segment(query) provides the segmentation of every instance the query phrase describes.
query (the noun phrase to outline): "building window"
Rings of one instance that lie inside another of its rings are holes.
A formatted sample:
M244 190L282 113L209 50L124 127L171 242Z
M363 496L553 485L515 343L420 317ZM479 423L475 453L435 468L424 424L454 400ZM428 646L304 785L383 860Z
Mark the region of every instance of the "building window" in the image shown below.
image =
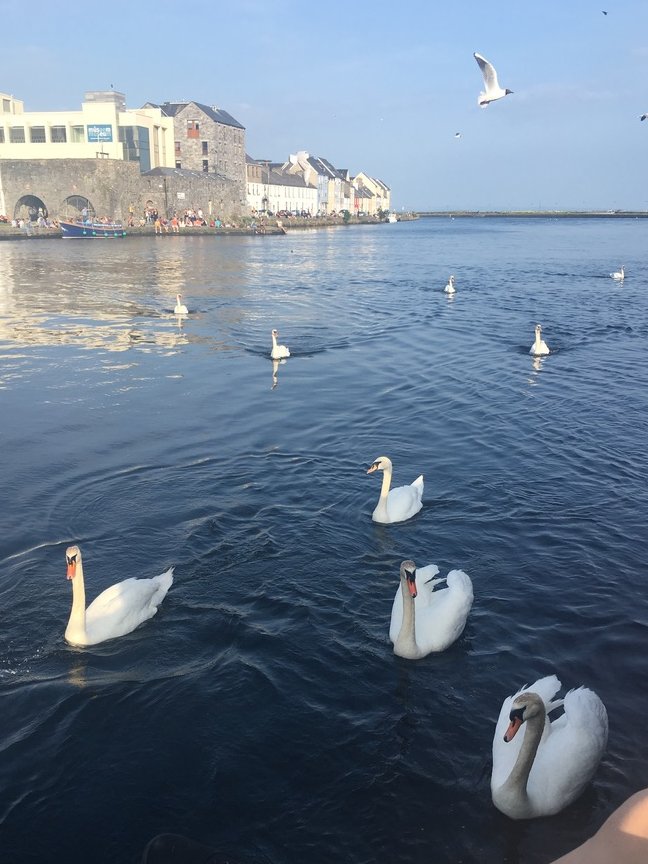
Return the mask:
M30 128L30 139L31 143L46 143L45 130L45 126L34 126Z
M4 128L0 127L0 143L5 143L5 141Z
M25 132L24 127L10 127L10 143L25 143Z
M181 146L179 141L175 141L175 156L179 156L181 152Z
M193 120L188 120L187 123L187 137L196 139L199 138L200 125L199 121Z
M66 143L67 139L65 126L52 126L50 131L51 139L51 143Z
M209 162L207 159L203 159L205 160L202 160L202 168L203 172L207 173L209 170Z
M84 126L71 126L71 143L85 143ZM65 136L62 140L65 141Z
M208 142L206 141L202 141L202 155L207 157L208 153Z
M3 113L10 113L11 109L11 101L8 99L4 99L2 100L3 108Z
M175 162L175 167L176 169L180 169L182 168L182 164L181 161L177 160Z

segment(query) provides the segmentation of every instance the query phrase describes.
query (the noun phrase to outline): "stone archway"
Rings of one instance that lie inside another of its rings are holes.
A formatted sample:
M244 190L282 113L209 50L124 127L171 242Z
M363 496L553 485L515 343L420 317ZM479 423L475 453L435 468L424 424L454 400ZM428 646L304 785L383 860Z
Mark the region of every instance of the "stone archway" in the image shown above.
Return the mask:
M39 216L48 217L48 211L44 202L36 196L32 195L25 195L18 200L14 208L14 219L21 219L32 222L36 222Z
M62 206L62 218L70 218L75 219L83 215L93 217L95 216L95 209L90 200L83 196L73 195L64 199Z

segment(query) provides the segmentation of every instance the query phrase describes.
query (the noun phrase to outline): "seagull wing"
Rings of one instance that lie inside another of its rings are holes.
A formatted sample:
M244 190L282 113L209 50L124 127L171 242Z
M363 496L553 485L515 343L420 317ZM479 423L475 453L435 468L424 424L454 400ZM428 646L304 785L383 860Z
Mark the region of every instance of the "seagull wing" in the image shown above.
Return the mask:
M487 92L495 89L499 89L499 85L496 72L491 63L478 53L474 53L474 56L482 72L485 86Z

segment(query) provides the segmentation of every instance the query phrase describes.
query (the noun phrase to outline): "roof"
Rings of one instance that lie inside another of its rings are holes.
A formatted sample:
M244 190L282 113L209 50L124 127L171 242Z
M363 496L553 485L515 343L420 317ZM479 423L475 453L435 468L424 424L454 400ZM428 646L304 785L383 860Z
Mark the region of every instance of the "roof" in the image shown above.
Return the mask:
M158 104L149 102L143 107L153 107L160 108L164 115L170 117L174 117L189 105L194 105L215 122L224 125L232 126L237 128L244 129L245 127L241 124L227 112L214 106L209 106L192 100L182 102L166 102L162 104Z

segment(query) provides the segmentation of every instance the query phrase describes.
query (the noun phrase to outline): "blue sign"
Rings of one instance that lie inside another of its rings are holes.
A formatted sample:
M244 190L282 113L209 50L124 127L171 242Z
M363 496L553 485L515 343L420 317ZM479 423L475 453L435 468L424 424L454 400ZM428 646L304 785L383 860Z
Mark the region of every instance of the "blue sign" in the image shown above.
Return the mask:
M94 124L87 126L87 134L88 142L113 142L112 128L112 124Z

